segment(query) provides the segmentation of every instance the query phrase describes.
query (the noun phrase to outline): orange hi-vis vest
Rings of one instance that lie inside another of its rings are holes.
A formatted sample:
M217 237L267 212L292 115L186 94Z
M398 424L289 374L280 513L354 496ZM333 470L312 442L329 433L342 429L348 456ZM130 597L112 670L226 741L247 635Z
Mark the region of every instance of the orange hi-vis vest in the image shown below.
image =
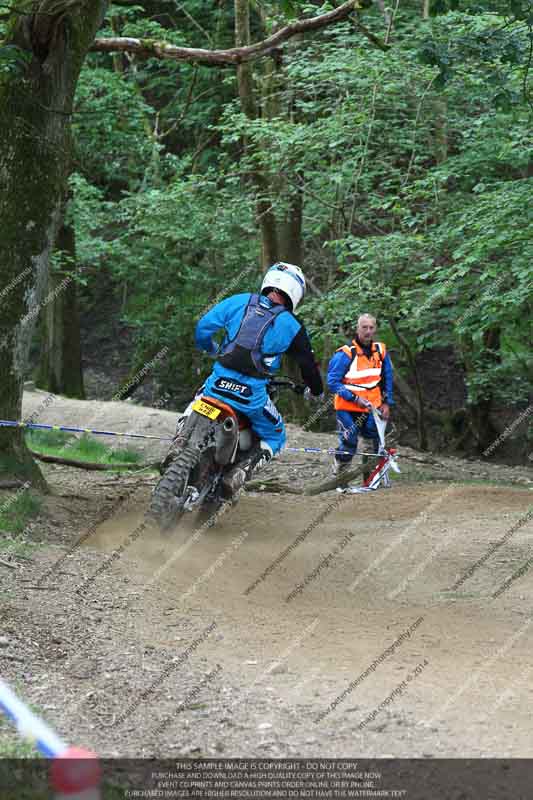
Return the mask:
M372 342L370 359L354 339L351 346L345 345L338 349L337 352L342 351L351 359L351 364L342 381L350 391L371 403L375 409L382 405L382 396L380 386L382 374L382 363L386 353L386 348L383 342ZM362 406L344 399L336 394L334 401L335 410L360 411L364 412L368 410Z

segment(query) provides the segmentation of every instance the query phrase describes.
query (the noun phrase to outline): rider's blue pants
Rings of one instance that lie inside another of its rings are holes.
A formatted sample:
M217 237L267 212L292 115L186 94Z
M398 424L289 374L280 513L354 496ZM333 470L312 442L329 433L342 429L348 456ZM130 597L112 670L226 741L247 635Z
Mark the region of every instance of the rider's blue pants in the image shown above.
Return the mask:
M336 411L337 425L337 430L339 434L338 450L348 451L348 455L335 455L339 462L347 462L352 459L357 450L358 437L360 435L373 441L375 453L379 450L379 437L373 415L362 412L354 412L343 410Z
M252 427L257 436L271 447L274 454L278 453L286 443L286 433L284 424L280 413L267 394L265 381L256 379L228 370L223 371L217 366L207 379L201 394L217 397L248 417ZM235 391L231 389L232 385L246 387L245 397L243 390Z

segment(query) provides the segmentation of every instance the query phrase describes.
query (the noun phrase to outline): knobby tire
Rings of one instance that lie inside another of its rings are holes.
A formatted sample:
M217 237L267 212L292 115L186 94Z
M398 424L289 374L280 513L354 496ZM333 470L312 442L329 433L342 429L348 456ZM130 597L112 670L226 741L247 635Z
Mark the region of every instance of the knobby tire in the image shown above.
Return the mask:
M186 446L180 450L175 459L171 461L164 473L155 487L147 513L147 517L157 523L161 530L165 531L178 522L183 513L183 506L190 475L199 459L199 451L194 447Z

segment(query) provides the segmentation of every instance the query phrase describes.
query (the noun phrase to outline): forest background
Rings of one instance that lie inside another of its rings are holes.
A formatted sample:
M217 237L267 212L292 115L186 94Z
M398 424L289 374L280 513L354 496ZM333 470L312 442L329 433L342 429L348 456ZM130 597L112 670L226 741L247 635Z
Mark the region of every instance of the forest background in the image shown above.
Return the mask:
M46 178L62 195L58 234L46 252L29 242L14 273L12 253L24 249L14 221L36 212L19 213L6 180L0 189L3 350L18 349L21 329L29 331L20 379L34 379L40 388L74 397L133 398L171 409L182 409L212 363L193 349L194 322L216 301L234 292L256 290L265 267L279 259L303 265L311 287L300 312L324 369L334 350L352 337L358 313L375 313L395 364L399 425L406 439L422 449L439 447L492 456L491 443L519 418L515 434L493 456L526 461L531 450L533 202L531 61L533 49L533 5L531 0L405 0L337 4L203 0L123 0L103 7L103 21L93 19L71 109L63 113L44 97L31 102L35 128L46 115L61 121L66 142L61 174ZM36 57L21 34L21 21L46 5L42 18L83 16L83 0L0 1L0 148L16 137L17 103ZM349 5L349 13L316 30L293 33L260 57L245 60L176 55L180 48L201 48L218 53L264 40L298 21L310 20ZM29 175L44 156L31 149L28 137L22 167ZM3 390L2 416L12 414L17 402ZM292 420L302 419L300 409L287 400L284 409ZM317 422L317 428L333 427L331 411Z

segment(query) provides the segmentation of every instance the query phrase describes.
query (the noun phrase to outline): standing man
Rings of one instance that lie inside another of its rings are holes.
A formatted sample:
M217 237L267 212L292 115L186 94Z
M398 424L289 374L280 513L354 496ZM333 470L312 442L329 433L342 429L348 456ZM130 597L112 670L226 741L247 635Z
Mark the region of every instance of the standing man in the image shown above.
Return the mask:
M377 329L376 317L365 313L358 318L355 337L350 345L346 345L338 349L329 363L327 381L330 391L335 394L334 406L336 410L337 424L339 435L339 450L349 451L346 455L336 454L333 469L335 476L347 469L357 449L359 435L373 443L373 453L379 450L379 439L371 409L378 409L383 419L388 420L390 415L390 408L393 404L393 371L391 362L384 343L373 340Z

